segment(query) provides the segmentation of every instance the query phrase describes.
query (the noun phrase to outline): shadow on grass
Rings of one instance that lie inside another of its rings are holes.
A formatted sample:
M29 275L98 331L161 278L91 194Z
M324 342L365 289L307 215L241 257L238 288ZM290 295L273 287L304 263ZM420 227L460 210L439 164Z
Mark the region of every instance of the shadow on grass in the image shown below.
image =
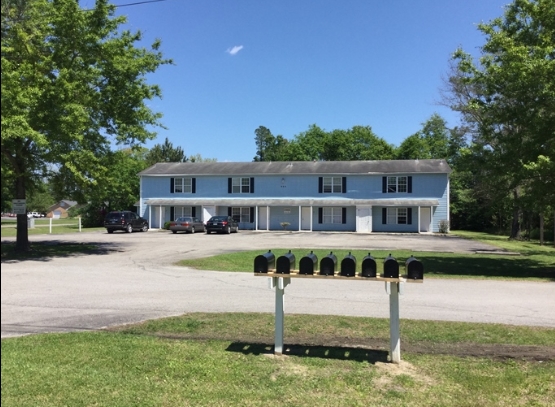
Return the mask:
M81 243L69 242L61 240L53 240L45 242L33 242L31 245L31 250L27 252L19 252L15 250L15 242L11 241L2 241L1 246L1 263L5 263L27 261L38 261L47 262L54 258L90 255L104 255L123 250L112 242L95 242Z
M419 254L419 259L424 264L425 275L469 276L474 277L501 277L518 279L521 278L537 278L555 281L555 255L553 265L549 265L545 262L532 259L528 257L489 257L488 255L464 256L459 257L455 255L447 257L430 255Z
M327 359L348 360L360 362L368 362L374 364L378 362L388 362L388 352L383 350L377 350L348 347L322 346L306 345L284 345L283 350L284 355L300 357L307 357ZM274 344L268 344L241 342L233 342L225 349L228 351L242 353L246 355L260 355L265 354L270 355L274 354Z

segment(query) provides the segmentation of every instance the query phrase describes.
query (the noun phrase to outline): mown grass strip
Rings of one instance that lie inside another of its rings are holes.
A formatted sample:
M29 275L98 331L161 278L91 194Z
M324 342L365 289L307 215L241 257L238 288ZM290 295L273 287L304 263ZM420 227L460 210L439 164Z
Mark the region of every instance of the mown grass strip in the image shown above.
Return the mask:
M522 405L551 406L555 395L555 362L451 355L431 352L402 352L403 363L397 366L385 362L386 350L361 346L358 342L365 338L385 336L387 321L378 319L316 316L286 316L286 343L301 343L304 338L313 338L321 344L299 346L300 352L274 358L271 351L272 316L264 314L191 314L98 332L36 335L2 340L2 406L9 406L173 406L177 405L222 406L383 406L387 405L420 406L471 406L484 405L507 406ZM402 325L402 343L423 338L434 343L450 342L454 345L470 348L484 342L538 345L554 340L555 330L481 324L412 321ZM336 337L334 344L325 343ZM197 340L185 336L196 335Z

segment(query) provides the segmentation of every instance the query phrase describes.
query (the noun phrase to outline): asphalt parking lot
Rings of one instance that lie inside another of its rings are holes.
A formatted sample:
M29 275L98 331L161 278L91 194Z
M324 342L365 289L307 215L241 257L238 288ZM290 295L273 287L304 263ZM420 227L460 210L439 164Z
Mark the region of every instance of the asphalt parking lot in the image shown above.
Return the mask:
M496 249L490 246L452 236L420 235L241 231L232 235L174 234L167 231L152 230L146 233L123 233L89 232L61 235L31 235L30 240L55 244L65 242L96 243L102 250L96 253L49 259L2 262L1 316L2 338L37 333L88 330L191 312L273 312L275 297L265 278L254 277L252 273L235 273L194 270L173 265L177 260L243 250L267 250L271 248L319 248L363 250L390 250L394 256L396 250L429 251L470 253ZM401 300L401 318L485 322L555 327L555 317L544 311L555 306L553 283L489 281L479 280L436 280L425 280L423 284L406 284ZM388 299L383 283L295 279L286 290L286 313L328 314L376 317L389 317ZM14 238L2 238L3 243Z

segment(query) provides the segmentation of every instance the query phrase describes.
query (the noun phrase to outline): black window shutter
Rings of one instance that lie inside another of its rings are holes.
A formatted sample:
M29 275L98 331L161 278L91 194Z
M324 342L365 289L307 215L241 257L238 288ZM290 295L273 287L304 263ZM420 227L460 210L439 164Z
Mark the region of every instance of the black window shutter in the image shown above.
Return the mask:
M250 180L250 193L254 193L254 177L251 177Z
M196 217L196 207L193 206L192 209L191 214L192 212L192 217Z
M175 220L175 209L172 205L172 207L170 207L170 220Z
M412 208L408 208L407 211L407 224L411 225L412 223Z
M323 192L323 177L319 177L318 184L318 192L321 193Z
M170 178L170 193L174 193L174 178Z
M383 176L385 177L382 177L382 193L387 193L387 177Z
M253 223L255 222L255 207L250 207L250 222Z
M192 193L196 193L196 178L192 178Z
M387 222L387 208L382 208L382 224L386 224Z
M228 216L232 216L232 207L228 207Z
M323 221L323 208L319 207L321 208L318 208L318 222L320 225Z
M232 178L228 178L228 193L232 193Z
M408 187L407 189L408 193L412 193L412 176L408 176Z
M347 185L346 187L347 180L346 182L347 178L345 177L343 177L342 180L342 193L346 193L347 191Z
M342 223L345 224L346 224L346 221L347 209L348 208L344 207L342 209Z

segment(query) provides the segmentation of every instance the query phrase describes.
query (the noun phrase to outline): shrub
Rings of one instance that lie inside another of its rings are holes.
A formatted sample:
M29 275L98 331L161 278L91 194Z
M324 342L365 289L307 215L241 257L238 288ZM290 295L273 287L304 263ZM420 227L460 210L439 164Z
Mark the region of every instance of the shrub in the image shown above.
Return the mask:
M450 233L449 232L449 221L445 220L440 220L439 223L439 233L446 234Z
M167 230L171 229L170 228L170 223L171 223L170 221L166 221L164 224L164 227L163 228Z

